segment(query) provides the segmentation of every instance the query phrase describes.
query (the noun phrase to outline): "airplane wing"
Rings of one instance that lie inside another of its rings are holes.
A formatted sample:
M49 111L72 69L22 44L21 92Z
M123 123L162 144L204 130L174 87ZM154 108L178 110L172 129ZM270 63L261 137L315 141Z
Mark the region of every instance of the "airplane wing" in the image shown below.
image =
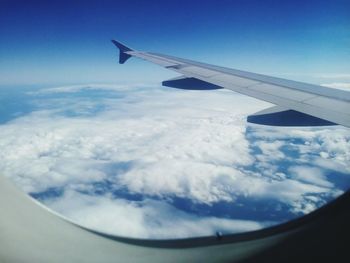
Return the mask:
M225 88L246 95L275 104L276 106L257 113L248 117L248 122L268 125L283 126L318 126L339 124L350 128L350 92L280 78L212 65L161 54L149 52L136 51L115 40L111 40L119 49L119 63L123 64L131 57L137 57L180 73L180 77L162 82L164 86L185 89L205 90Z

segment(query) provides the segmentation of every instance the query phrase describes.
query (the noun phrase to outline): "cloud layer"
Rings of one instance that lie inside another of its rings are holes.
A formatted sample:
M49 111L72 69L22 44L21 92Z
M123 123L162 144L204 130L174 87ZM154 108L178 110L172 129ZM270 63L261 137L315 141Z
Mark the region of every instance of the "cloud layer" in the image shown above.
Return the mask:
M350 89L350 83L348 82L334 82L330 83L322 84L324 86L333 88L338 89L345 90L349 91Z
M54 88L32 92L28 95L37 107L36 111L0 126L0 171L23 189L50 207L77 222L89 227L114 234L127 236L161 238L207 235L220 231L226 233L253 230L309 212L340 194L350 186L347 176L350 172L350 139L349 130L341 127L321 129L274 128L254 125L246 127L245 117L270 105L229 91L181 91L142 85L136 87L95 85ZM280 218L273 214L284 214ZM265 208L265 215L260 215Z

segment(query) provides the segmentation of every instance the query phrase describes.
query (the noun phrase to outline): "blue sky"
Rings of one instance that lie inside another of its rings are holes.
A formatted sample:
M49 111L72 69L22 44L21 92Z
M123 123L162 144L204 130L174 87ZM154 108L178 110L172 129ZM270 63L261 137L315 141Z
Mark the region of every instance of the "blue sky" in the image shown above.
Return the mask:
M165 78L170 78L174 74L156 66L135 60L122 66L118 65L115 47L109 42L112 37L130 45L136 49L159 52L239 69L317 83L350 81L350 1L344 1L202 1L189 0L169 1L137 1L133 0L125 1L5 1L1 2L0 17L0 85L21 84L46 84L50 85L95 82L101 83L132 82L159 82Z

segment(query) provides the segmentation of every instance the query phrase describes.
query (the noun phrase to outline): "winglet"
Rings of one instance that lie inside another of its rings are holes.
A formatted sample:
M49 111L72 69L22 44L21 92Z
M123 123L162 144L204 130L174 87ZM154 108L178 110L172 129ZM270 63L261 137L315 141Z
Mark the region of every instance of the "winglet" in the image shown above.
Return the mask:
M111 40L114 45L118 48L120 52L119 53L119 63L121 64L123 64L132 56L126 53L126 52L130 51L134 51L132 49L115 40Z

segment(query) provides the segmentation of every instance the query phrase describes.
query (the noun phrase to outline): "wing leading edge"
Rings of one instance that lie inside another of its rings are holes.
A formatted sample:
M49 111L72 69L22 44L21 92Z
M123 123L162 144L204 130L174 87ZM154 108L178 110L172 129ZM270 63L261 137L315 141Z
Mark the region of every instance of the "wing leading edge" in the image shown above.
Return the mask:
M271 125L284 126L314 126L339 124L350 128L350 92L289 80L244 71L221 67L166 55L149 52L136 51L115 40L111 41L119 48L119 63L123 64L131 57L136 57L148 61L179 73L183 76L163 82L163 86L185 89L206 90L224 88L262 100L266 101L279 106L253 115L248 117L248 122Z

